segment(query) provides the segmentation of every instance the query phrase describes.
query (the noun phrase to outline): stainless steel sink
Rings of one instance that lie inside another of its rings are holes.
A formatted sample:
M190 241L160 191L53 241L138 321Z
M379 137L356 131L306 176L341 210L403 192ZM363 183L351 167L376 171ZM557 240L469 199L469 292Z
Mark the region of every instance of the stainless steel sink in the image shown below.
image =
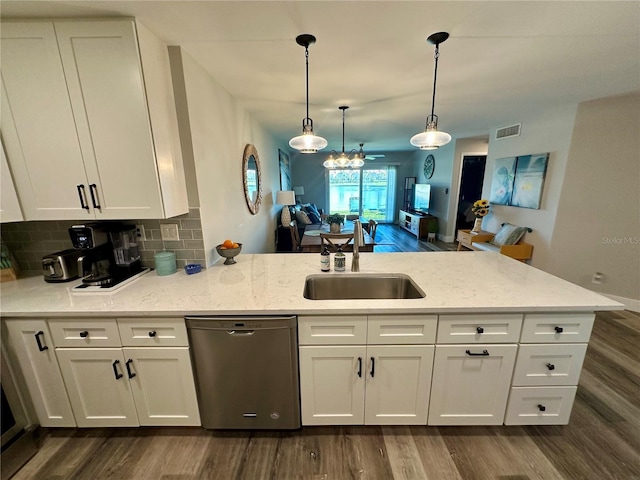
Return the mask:
M311 275L307 277L303 294L305 298L313 300L336 300L359 299L413 299L424 298L425 294L407 274L329 274L327 275Z

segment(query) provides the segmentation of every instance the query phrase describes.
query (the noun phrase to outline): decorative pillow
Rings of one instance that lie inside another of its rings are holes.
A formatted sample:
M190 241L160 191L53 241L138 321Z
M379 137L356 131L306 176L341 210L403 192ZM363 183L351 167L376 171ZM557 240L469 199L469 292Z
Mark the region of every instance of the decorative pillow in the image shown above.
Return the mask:
M306 212L312 224L319 224L321 223L321 219L319 214L317 211L310 207L304 207L304 212Z
M505 222L500 231L494 236L490 243L498 246L507 245L513 245L517 243L524 235L527 231L527 227L522 227L516 226Z
M292 219L289 207L285 206L282 210L281 215L281 222L283 226L287 227L291 224Z
M304 225L311 224L311 221L307 213L301 210L297 210L296 213L296 218L299 224Z

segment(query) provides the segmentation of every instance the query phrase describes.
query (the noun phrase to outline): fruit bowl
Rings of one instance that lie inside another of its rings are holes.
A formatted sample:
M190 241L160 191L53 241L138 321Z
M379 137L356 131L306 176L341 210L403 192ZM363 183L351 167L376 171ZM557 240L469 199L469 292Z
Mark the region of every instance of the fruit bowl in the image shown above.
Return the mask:
M222 244L216 246L216 250L218 254L226 259L224 263L226 265L236 264L235 258L240 252L243 244L238 244L238 248L223 248Z

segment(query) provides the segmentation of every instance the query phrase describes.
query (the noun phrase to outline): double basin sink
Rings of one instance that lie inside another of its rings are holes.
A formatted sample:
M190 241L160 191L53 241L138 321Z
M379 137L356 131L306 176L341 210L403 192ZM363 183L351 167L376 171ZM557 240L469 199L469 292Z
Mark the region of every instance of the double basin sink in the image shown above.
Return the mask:
M425 294L409 276L404 274L341 274L329 275L309 275L306 280L303 294L305 298L312 300L344 300L367 299L415 299L424 298Z

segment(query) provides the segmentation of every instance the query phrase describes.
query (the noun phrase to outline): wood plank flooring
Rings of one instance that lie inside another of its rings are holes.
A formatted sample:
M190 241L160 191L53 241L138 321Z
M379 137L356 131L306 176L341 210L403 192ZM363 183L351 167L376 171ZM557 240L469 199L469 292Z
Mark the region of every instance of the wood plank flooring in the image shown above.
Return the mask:
M360 479L383 480L391 479L564 480L627 480L640 479L640 314L624 311L598 313L587 354L570 423L566 426L496 427L306 427L294 432L256 431L208 431L198 428L39 429L40 450L16 476L15 480L39 479L122 480L134 479L193 480L210 479L231 480L294 479L327 480Z
M437 240L433 243L425 240L420 240L414 235L394 224L379 224L377 228L375 240L374 252L420 252L443 251L453 251L457 250L457 243L448 243Z

